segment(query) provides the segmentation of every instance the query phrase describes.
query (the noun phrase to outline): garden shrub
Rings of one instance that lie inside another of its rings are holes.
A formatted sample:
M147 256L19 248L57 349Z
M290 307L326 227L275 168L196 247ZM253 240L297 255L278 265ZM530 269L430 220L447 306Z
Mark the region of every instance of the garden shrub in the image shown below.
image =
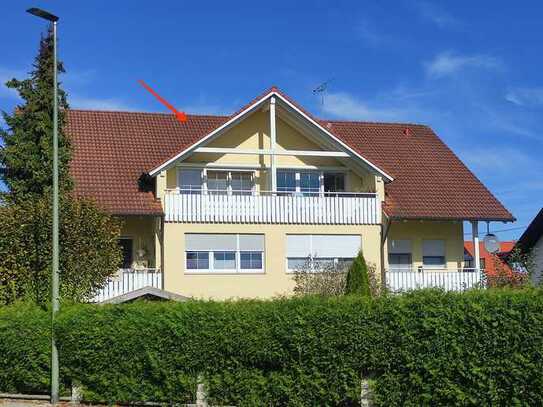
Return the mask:
M536 289L501 289L463 293L447 293L429 290L373 299L357 296L335 297L299 297L266 301L209 302L192 301L180 303L140 302L121 305L74 305L61 310L56 326L64 382L78 381L84 389L85 398L97 401L131 401L194 402L197 378L201 375L207 386L210 403L217 405L351 406L359 403L361 379L371 379L375 403L383 406L410 405L543 405L543 292ZM19 359L30 352L45 363L39 369L32 366L35 386L47 385L48 342L37 337L20 343L18 352L8 352L3 367L9 371L0 377L0 391L17 390L25 381L23 369L10 370L9 366L25 366ZM0 339L9 338L7 331L32 332L35 326L47 326L38 316L45 314L29 308L6 307L0 311ZM2 344L2 350L11 348Z

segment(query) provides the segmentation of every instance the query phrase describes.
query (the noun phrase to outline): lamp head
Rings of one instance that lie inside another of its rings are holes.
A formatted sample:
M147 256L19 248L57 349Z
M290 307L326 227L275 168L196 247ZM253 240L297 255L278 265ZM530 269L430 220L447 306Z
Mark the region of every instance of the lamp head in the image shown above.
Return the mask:
M30 8L26 10L29 13L36 16L49 21L52 22L57 22L59 19L59 17L52 14L44 10L37 8Z

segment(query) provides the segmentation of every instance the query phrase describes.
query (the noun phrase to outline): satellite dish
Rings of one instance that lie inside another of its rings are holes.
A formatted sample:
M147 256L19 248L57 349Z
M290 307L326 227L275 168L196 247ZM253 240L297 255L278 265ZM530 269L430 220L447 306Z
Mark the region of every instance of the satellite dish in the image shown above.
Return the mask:
M499 240L496 235L489 233L483 238L484 247L488 253L495 253L499 252L500 248L500 244Z

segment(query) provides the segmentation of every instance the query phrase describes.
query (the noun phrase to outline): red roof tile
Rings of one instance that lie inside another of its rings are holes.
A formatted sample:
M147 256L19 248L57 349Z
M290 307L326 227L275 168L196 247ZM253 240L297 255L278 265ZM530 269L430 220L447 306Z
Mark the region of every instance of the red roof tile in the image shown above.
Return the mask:
M161 205L150 192L141 192L138 188L138 179L141 174L152 170L190 146L233 116L217 116L187 115L188 121L181 124L172 114L70 110L67 115L68 123L66 132L72 139L73 153L71 172L75 181L75 191L80 195L93 198L105 209L115 214L162 214ZM428 126L419 125L317 120L329 131L365 158L394 177L394 181L386 185L385 212L395 218L513 220L512 216ZM261 96L274 90L293 103L291 99L273 87Z

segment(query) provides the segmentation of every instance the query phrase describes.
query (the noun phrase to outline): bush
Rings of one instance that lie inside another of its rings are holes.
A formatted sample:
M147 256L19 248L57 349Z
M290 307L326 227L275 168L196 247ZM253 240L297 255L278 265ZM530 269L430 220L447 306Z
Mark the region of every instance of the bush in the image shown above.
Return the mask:
M309 258L304 264L294 270L293 277L295 285L293 290L296 295L310 295L333 296L345 295L346 277L346 271L343 265L332 262L314 262Z
M0 304L7 304L20 299L27 299L45 305L50 299L50 289L52 246L52 219L51 198L42 198L18 204L11 204L0 207ZM121 251L118 245L118 237L120 233L120 224L109 215L97 208L95 204L87 200L71 198L67 196L60 199L60 290L61 298L76 301L83 301L94 295L95 291L106 283L107 278L117 270L121 260Z
M370 297L371 295L370 285L368 273L368 268L365 260L361 251L357 256L354 260L348 271L346 285L346 294L354 294L362 296Z
M195 400L196 379L200 374L207 384L211 403L222 405L355 406L358 402L362 377L371 379L376 404L387 406L412 405L543 405L543 291L532 289L517 290L502 289L462 293L445 293L438 291L422 291L373 299L356 296L334 297L300 297L267 301L152 303L143 302L124 305L75 305L62 309L56 325L64 383L79 381L88 399L109 401L150 400L168 402L190 402ZM18 352L8 353L3 362L11 373L1 376L0 386L8 385L15 390L25 382L25 369L10 370L9 366L26 366L19 359L28 351L45 361L46 348L28 340L20 344ZM17 307L3 309L0 325L2 330L29 332L44 322L35 316L30 318ZM36 376L34 384L46 383L44 371L29 365ZM0 339L9 338L8 333L0 332ZM4 352L11 347L2 344Z
M0 307L0 392L14 393L18 392L31 394L42 393L47 393L50 382L51 321L48 313L40 308L23 304L16 304L9 307Z

